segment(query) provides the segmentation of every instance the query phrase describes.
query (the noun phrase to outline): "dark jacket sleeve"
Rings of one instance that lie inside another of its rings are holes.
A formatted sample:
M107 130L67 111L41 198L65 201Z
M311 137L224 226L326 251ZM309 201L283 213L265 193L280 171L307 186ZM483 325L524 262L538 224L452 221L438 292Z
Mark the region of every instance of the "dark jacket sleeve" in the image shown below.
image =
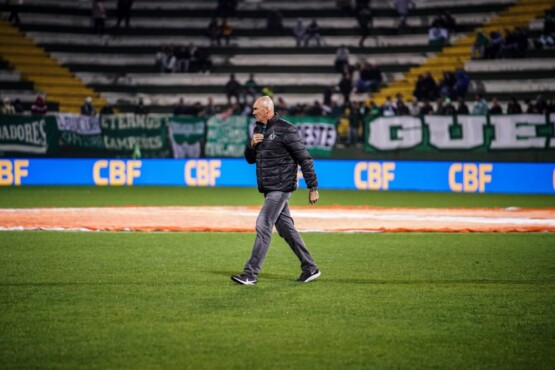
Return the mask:
M250 138L249 141L246 146L245 149L244 154L246 161L250 164L254 164L256 161L256 150L250 146Z
M246 161L250 164L254 164L256 161L256 149L250 146L251 139L249 138L245 148L244 154ZM261 128L261 124L257 123L255 127L254 126L253 134L262 133L263 129Z
M299 132L295 126L292 126L287 129L284 140L286 146L291 156L297 164L301 166L301 169L308 188L318 187L317 177L314 168L312 158L306 149L301 139Z

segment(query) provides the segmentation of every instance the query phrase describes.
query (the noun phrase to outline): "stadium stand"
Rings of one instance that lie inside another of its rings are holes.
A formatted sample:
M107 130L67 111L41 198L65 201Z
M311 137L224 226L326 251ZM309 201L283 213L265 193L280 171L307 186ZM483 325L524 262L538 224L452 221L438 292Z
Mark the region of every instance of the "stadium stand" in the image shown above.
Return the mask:
M544 73L552 71L554 50L528 50L526 58L503 60L470 60L470 51L477 28L495 29L526 27L531 41L541 34L543 13L554 6L553 0L469 0L464 2L443 0L420 0L409 16L407 26L401 32L397 28L397 15L389 0L372 0L373 26L363 48L359 47L360 32L353 11L337 8L334 1L266 1L255 4L240 2L235 15L229 18L234 31L230 46L211 47L207 27L215 11L217 1L134 1L130 28L115 28L115 1L105 1L108 14L105 36L96 36L91 24L91 0L26 0L20 11L21 22L16 28L2 19L1 55L8 62L0 65L17 70L23 78L19 83L2 84L1 94L15 96L13 86L24 96L34 95L33 89L47 94L49 102L58 102L60 110L77 112L86 96L92 96L98 109L107 100L122 112L131 111L141 97L153 112L169 112L181 96L188 102L206 102L209 96L220 106L228 103L223 88L232 72L242 84L252 72L260 86L266 86L289 104L321 101L325 89L338 84L341 76L334 69L335 50L345 44L351 52L350 64L367 62L376 63L384 74L383 88L370 97L381 104L387 96L401 92L406 99L411 97L417 75L429 69L437 79L444 70L464 67L471 79L467 101L479 92L489 99L495 96L505 105L511 95L520 100L554 92L555 84ZM162 45L183 46L191 43L208 49L213 65L210 73L177 73L161 74L154 58ZM428 44L428 29L434 18L447 9L457 21L457 28L446 47ZM309 21L316 15L321 29L323 46L297 47L291 30L298 18ZM266 29L266 18L270 9L278 9L283 16L284 30L276 36ZM354 99L365 100L368 94L355 94ZM341 103L340 93L336 92L333 98Z

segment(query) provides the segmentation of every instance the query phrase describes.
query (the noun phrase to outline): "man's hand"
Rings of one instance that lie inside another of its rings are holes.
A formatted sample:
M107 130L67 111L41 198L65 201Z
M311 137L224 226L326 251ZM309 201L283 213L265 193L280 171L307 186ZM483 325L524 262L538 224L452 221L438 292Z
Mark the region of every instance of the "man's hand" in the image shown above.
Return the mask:
M264 137L264 135L262 134L253 134L252 138L251 139L251 143L250 143L252 148L253 148L258 144L263 141Z
M315 191L309 191L309 202L312 206L314 204L318 201L319 197L319 194L317 190Z

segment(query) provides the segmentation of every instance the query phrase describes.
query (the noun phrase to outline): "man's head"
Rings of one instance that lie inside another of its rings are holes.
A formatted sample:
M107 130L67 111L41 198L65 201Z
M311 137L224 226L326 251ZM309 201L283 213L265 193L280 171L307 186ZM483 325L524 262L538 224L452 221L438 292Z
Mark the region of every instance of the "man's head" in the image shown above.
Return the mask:
M253 105L253 114L258 122L265 124L267 124L268 120L274 116L274 105L272 99L268 96L262 96L255 101Z

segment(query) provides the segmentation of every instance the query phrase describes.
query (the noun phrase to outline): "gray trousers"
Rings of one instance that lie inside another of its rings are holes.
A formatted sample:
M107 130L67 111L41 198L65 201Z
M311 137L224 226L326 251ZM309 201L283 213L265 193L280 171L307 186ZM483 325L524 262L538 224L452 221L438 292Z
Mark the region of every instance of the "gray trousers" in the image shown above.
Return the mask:
M312 257L306 248L303 240L294 226L294 222L290 214L288 203L289 198L292 196L292 192L284 192L274 191L265 195L265 201L256 223L256 237L251 256L245 265L244 272L247 276L256 278L261 268L270 245L274 224L279 234L288 244L300 261L302 271L314 272L317 268Z

